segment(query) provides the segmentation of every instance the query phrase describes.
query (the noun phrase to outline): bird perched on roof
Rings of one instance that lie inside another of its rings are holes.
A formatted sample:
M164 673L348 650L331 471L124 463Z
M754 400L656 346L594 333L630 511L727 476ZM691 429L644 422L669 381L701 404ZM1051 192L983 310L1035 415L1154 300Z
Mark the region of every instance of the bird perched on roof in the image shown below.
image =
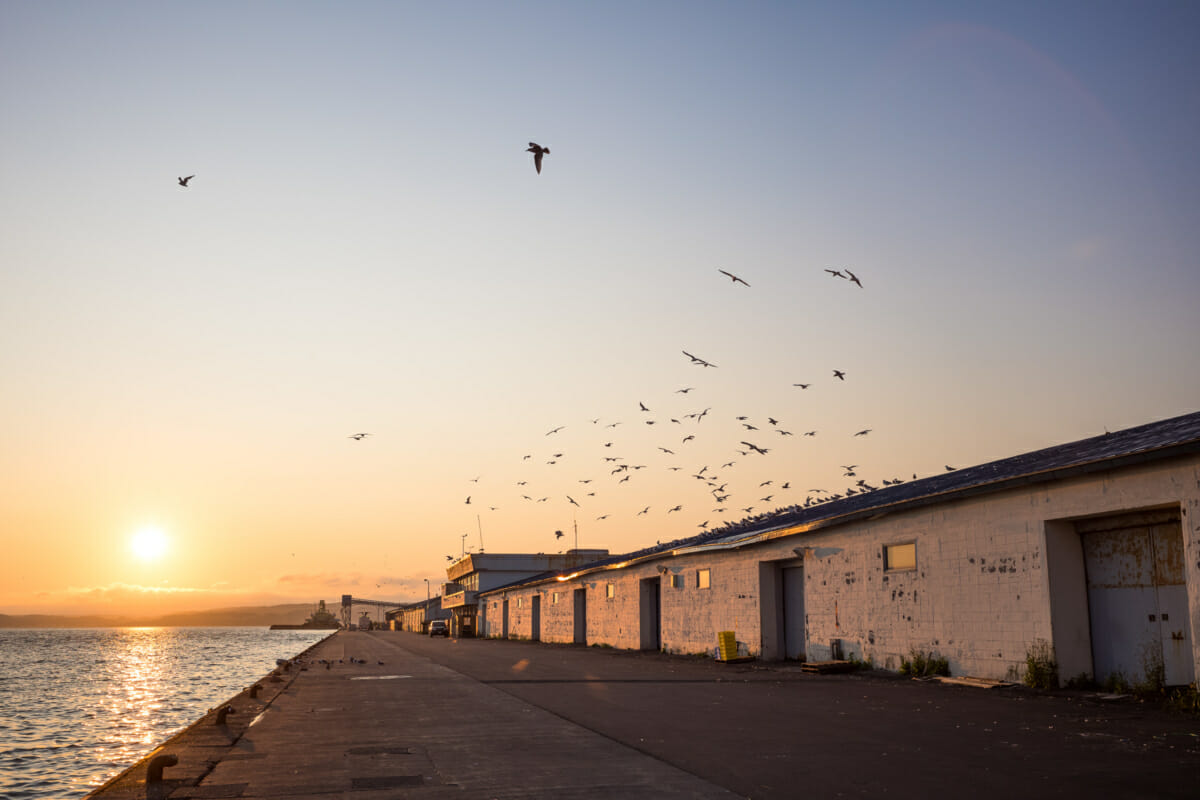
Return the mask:
M549 147L543 147L533 142L529 142L529 146L526 151L534 153L534 162L537 173L540 174L542 164L543 156L550 153Z
M179 185L186 188L190 180L196 176L194 175L190 175L186 177L178 177L177 179Z
M720 273L730 278L733 283L741 283L748 287L750 286L746 281L735 275L722 269L717 269Z

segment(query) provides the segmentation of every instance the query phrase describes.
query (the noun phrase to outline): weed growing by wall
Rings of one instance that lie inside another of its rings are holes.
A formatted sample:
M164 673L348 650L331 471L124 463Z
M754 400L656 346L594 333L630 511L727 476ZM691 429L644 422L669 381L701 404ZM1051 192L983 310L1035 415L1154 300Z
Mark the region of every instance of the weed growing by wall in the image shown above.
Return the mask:
M1026 654L1025 661L1025 669L1022 678L1024 685L1039 689L1047 689L1058 688L1058 667L1053 655L1053 651L1049 642L1039 639L1032 644Z

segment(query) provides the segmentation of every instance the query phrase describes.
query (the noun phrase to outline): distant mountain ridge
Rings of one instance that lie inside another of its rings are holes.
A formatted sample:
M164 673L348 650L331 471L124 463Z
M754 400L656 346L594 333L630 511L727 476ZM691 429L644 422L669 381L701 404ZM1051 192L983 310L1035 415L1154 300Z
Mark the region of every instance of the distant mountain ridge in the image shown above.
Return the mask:
M0 614L0 629L125 627L196 627L229 626L268 627L273 624L301 624L312 614L316 604L303 603L250 607L235 607L152 616L62 615L14 615Z

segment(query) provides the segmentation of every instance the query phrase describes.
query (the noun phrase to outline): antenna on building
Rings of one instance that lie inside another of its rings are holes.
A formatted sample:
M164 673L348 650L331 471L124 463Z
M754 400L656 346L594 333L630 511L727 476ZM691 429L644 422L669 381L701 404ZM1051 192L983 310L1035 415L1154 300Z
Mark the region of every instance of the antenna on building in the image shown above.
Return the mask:
M484 552L484 547L483 543L482 530L481 519L479 514L477 514L477 526L478 524L480 543L479 548L479 552L482 553Z
M578 552L578 533L577 518L574 514L573 517L574 541L574 549Z

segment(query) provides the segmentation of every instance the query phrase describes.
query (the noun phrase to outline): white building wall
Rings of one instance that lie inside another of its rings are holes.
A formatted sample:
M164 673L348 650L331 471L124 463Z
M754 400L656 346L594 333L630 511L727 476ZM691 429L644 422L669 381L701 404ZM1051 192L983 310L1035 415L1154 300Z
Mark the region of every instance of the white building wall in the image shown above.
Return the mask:
M1071 630L1053 631L1050 601L1072 569L1061 568L1056 583L1048 573L1045 532L1065 520L1168 506L1181 508L1193 656L1200 668L1200 461L1192 457L989 493L733 549L701 550L504 593L510 600L510 636L529 637L530 594L541 591L541 641L572 642L574 634L572 590L587 587L587 642L635 650L641 643L639 589L641 579L660 577L660 567L683 577L682 588L671 588L663 575L661 590L661 644L668 653L711 652L718 632L731 629L755 656L763 651L760 563L803 563L806 655L810 661L830 658L832 640L841 640L843 653L895 670L914 649L947 657L953 673L1000 679L1018 678L1031 647L1040 640L1063 646L1067 662L1074 665L1091 654L1079 652L1081 615L1059 613L1060 625ZM916 543L916 570L884 571L883 547L911 541ZM487 597L490 635L498 635L501 595ZM710 569L710 589L696 588L696 570ZM1060 674L1065 680L1079 672L1073 668ZM606 585L614 584L614 597L606 598ZM549 598L554 590L560 593L557 606Z

